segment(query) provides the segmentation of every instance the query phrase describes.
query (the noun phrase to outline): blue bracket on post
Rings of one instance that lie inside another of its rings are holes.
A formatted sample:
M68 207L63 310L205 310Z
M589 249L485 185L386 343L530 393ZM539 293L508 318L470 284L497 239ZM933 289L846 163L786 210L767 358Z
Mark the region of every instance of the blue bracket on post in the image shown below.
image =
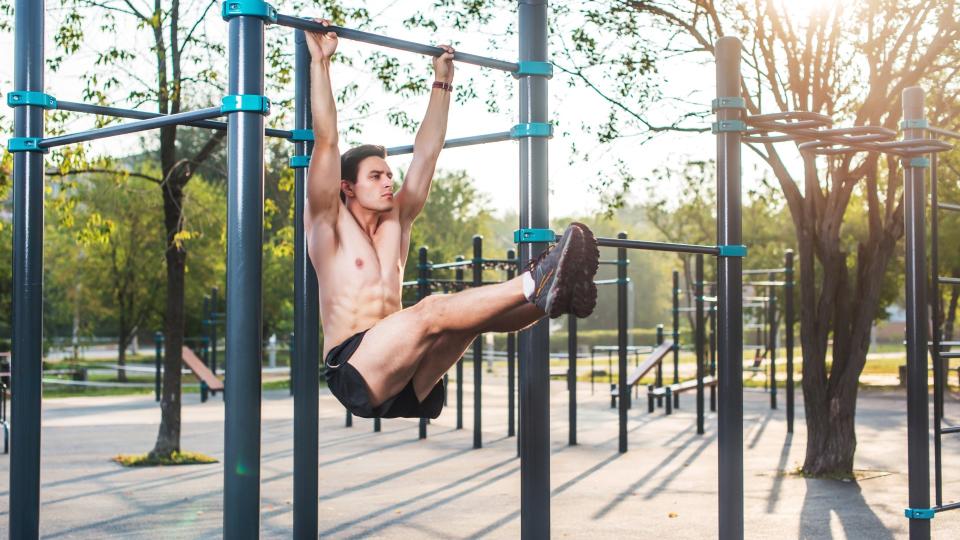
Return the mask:
M290 138L290 141L295 142L303 142L314 141L314 133L312 129L294 129Z
M52 96L43 92L25 91L12 91L7 94L7 104L9 107L32 106L37 106L46 109L57 109L57 100Z
M556 235L554 231L550 229L521 229L514 231L514 243L531 243L544 242L551 243L556 241Z
M34 152L47 153L49 149L40 148L39 144L43 139L39 137L15 137L8 140L7 150L12 153L19 152Z
M510 131L511 138L515 139L533 137L551 138L553 135L553 126L548 123L525 123L513 126Z
M514 78L518 78L522 76L541 76L550 79L553 77L553 65L551 62L537 61L522 60L518 62L518 70L513 73Z
M290 168L308 168L310 160L310 156L302 155L295 155L290 157L289 164Z
M909 519L923 519L930 520L935 517L935 510L931 508L919 509L908 508L904 510L905 517Z
M926 119L913 119L909 120L905 120L901 121L900 125L901 129L928 129L929 125Z
M241 94L239 95L229 95L222 98L221 111L224 114L235 112L258 112L267 115L270 111L270 100L265 96L253 94Z
M738 257L742 258L747 256L747 247L744 245L719 245L718 248L720 257Z
M727 132L744 132L747 128L745 122L738 120L722 120L711 124L711 132L715 134Z
M930 166L930 162L929 158L923 157L911 157L908 163L909 167L918 168L927 168Z
M742 110L746 108L745 99L741 97L724 97L713 99L711 103L713 112L716 112L721 109L735 109Z
M275 23L277 19L277 11L273 6L262 0L227 0L222 4L221 15L224 20L239 16L249 16L261 18L268 23Z

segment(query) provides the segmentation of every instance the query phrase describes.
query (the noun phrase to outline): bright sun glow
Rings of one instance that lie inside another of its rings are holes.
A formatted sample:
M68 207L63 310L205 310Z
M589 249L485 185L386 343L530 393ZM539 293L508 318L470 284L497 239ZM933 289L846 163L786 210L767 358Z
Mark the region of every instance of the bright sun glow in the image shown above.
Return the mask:
M779 12L787 15L791 21L797 24L804 24L814 17L827 13L839 7L843 0L773 0Z

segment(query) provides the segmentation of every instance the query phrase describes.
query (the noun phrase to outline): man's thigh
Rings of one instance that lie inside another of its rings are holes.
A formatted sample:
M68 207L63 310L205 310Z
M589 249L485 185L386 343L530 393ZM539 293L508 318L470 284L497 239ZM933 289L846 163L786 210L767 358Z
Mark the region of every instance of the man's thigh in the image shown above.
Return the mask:
M440 335L435 339L431 347L426 351L415 372L412 380L418 400L423 401L429 394L436 384L461 357L476 337L473 333L453 332L448 332Z
M375 407L402 390L413 377L421 360L434 341L428 334L416 315L407 309L393 314L380 321L366 332L360 344L349 360L350 364L360 373L367 385L370 395L371 405Z

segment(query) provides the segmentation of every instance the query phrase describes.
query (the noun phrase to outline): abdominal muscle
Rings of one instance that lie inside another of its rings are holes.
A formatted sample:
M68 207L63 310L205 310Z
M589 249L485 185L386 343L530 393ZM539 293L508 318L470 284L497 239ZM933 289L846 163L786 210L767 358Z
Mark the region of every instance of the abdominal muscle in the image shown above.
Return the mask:
M324 347L323 354L325 358L330 349L341 343L356 333L367 330L389 315L401 310L399 276L392 285L378 280L370 280L329 289L326 295L321 289L320 300L321 317L324 335Z

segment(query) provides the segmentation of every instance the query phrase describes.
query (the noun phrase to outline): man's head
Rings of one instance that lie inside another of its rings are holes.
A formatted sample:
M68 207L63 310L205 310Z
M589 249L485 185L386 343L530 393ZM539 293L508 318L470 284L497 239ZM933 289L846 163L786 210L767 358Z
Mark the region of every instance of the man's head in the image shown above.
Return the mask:
M393 193L393 174L385 159L386 151L384 147L377 145L362 145L346 151L341 157L341 198L345 203L352 200L367 210L383 212L391 210L394 204Z

